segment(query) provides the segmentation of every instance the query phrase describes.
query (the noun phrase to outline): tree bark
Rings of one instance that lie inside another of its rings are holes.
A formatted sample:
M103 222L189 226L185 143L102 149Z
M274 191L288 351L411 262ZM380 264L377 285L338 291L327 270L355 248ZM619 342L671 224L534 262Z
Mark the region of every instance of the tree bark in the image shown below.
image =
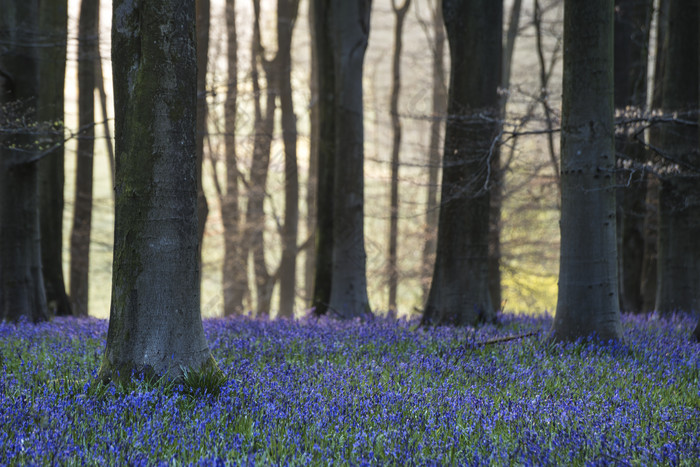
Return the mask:
M700 165L697 127L678 122L661 125L659 135L664 167L659 193L659 222L656 309L661 312L700 310L700 245L697 240L700 235L700 185L698 181L698 169ZM662 98L662 109L665 114L678 114L681 119L697 120L698 96L698 3L690 0L671 0L669 7L669 22L667 31Z
M111 307L106 349L99 375L101 380L129 380L134 373L149 376L181 377L184 370L198 371L217 368L205 339L200 312L200 272L198 260L196 125L197 97L195 27L195 0L155 0L138 4L122 0L113 3L112 56L115 91L116 183L115 239Z
M335 127L342 130L335 133L336 157L333 193L333 263L330 308L335 316L341 318L350 318L371 316L366 284L366 254L364 244L364 150L363 111L363 63L369 35L371 0L359 0L351 2L336 2L331 6L332 13L335 79Z
M236 25L235 0L227 0L226 6L227 38L228 85L226 94L225 109L226 182L226 190L221 202L222 217L224 230L224 257L222 274L224 302L224 316L230 316L240 314L244 311L244 299L248 292L247 258L242 257L241 213L239 206L239 194L238 181L241 176L238 169L238 160L236 150L236 138L237 86L238 82L237 78L238 62L237 52L238 46Z
M48 305L51 314L63 316L72 314L70 303L66 290L63 272L63 222L64 200L64 149L63 142L64 120L64 96L67 30L67 0L51 0L42 2L39 14L39 25L41 37L49 46L41 48L39 52L39 72L40 80L37 118L46 128L46 143L55 146L51 153L39 161L39 204L41 235L42 267Z
M647 96L647 65L649 34L653 4L652 0L615 0L614 46L614 71L615 107L620 115L635 116L645 111ZM644 222L646 211L646 177L643 171L633 169L629 171L622 171L618 176L619 187L617 194L618 261L621 310L629 312L641 312L643 308L642 281L644 242ZM634 128L627 126L616 129L616 153L622 155L622 161L632 161L639 164L644 162L646 154L644 144L634 138ZM618 167L625 165L619 162Z
M614 175L615 165L613 113L613 0L593 0L585 2L566 0L564 16L564 47L561 158L562 201L561 206L561 244L558 303L553 326L553 337L558 340L572 340L591 335L607 341L622 339L618 297Z
M316 254L315 255L316 236L317 214L318 156L319 132L319 93L317 76L318 72L318 60L316 46L316 20L314 10L314 0L310 0L308 14L309 22L311 63L309 80L310 84L310 93L309 116L310 123L309 148L309 162L306 186L306 204L307 208L306 219L306 232L309 238L310 247L305 250L304 276L304 297L306 302L310 303L313 297Z
M488 0L443 0L443 14L450 49L451 67L448 108L443 165L443 175L435 266L431 288L422 318L424 323L465 325L495 319L495 313L489 291L489 189L492 159L497 149L497 137L499 126L499 101L497 90L500 80L502 43L501 45L503 2Z
M0 123L8 132L0 136L0 320L18 321L22 316L34 322L49 319L42 272L39 209L37 156L41 148L35 142L39 135L34 124L36 120L36 98L39 92L38 35L39 8L37 0L0 0L0 42L4 45L0 57ZM18 118L22 123L16 124Z
M296 266L299 211L299 188L296 146L297 142L296 116L294 112L291 79L291 53L292 35L298 11L299 0L278 0L278 10L277 31L278 43L277 74L280 97L281 120L285 157L284 169L285 173L285 202L284 223L282 235L282 254L279 269L279 277L280 289L278 316L293 318L296 293Z
M198 259L201 271L202 265L201 252L208 213L208 206L202 183L202 174L204 158L204 141L207 134L207 116L208 112L207 101L207 73L209 42L210 20L210 0L196 0L197 71L197 115L196 119L197 179L197 205L198 227Z
M80 13L78 37L78 97L79 125L73 224L70 245L71 256L70 271L70 297L74 315L88 317L89 267L93 189L93 166L95 137L94 94L96 87L95 77L97 50L99 42L99 0L82 0Z
M390 214L388 265L389 291L389 309L396 310L397 302L398 276L398 263L397 259L398 237L399 202L399 171L401 136L401 123L399 115L398 104L401 85L400 77L401 69L402 36L405 17L412 0L404 0L402 7L397 6L396 0L392 0L392 6L396 19L394 34L394 48L392 66L392 90L390 102L390 107L393 135L393 141L391 163Z
M427 198L425 236L426 238L423 251L422 278L423 299L427 302L435 260L439 206L438 205L438 182L441 159L441 134L444 120L447 110L447 94L444 64L445 33L442 13L442 0L437 0L432 17L432 27L434 34L434 43L432 67L433 86L432 91L432 113L433 117L430 128Z
M334 184L336 153L336 97L335 92L336 72L334 64L333 36L333 22L331 8L331 0L311 0L313 4L314 28L313 45L317 59L318 112L319 132L316 158L318 166L317 189L317 211L314 286L312 301L312 308L315 314L320 316L326 313L330 302L333 270L334 229L333 225L334 199Z

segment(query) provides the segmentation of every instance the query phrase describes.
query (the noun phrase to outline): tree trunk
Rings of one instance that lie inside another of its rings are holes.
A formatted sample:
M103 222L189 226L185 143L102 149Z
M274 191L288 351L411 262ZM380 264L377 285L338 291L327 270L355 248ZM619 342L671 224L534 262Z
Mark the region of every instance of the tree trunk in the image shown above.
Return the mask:
M435 259L439 207L438 206L438 180L440 168L441 154L440 150L442 125L447 109L447 93L445 82L444 57L445 33L442 12L442 0L437 0L435 9L432 16L432 26L435 37L434 42L432 69L433 86L432 91L432 119L430 129L427 198L425 236L425 242L423 251L422 274L421 282L424 301L427 301Z
M139 4L118 0L113 5L112 54L115 99L116 185L115 237L111 307L106 349L99 375L101 380L129 380L134 373L155 376L181 377L184 370L198 371L216 368L205 338L200 313L200 273L198 257L196 124L197 98L195 26L195 0L156 0Z
M659 222L656 309L661 312L700 310L700 244L697 240L700 235L700 187L697 170L700 165L697 127L678 122L665 124L660 127L660 142L665 169L661 179L659 194ZM678 114L681 120L697 119L698 97L698 5L696 1L686 0L671 0L669 7L669 22L667 31L662 98L662 109L665 114Z
M30 123L36 122L36 98L39 92L38 59L39 55L37 46L39 9L37 0L0 0L0 42L4 45L0 54L0 124L9 131L0 136L0 320L18 321L22 316L34 322L49 319L42 273L38 189L38 158L40 149L35 142L39 136Z
M93 167L95 135L94 130L94 94L96 87L95 77L97 50L99 43L99 0L82 0L81 5L78 36L78 97L79 125L73 227L71 235L70 294L73 312L77 316L88 316L89 266L93 190Z
M314 0L310 0L308 14L311 45L310 50L311 59L310 76L310 93L309 116L310 123L309 150L309 162L306 189L306 204L307 208L306 219L306 233L309 238L309 246L305 251L304 278L304 300L310 304L313 296L314 284L316 233L317 203L318 163L319 125L319 113L318 64L316 45L316 20L314 10Z
M592 0L585 2L565 0L564 25L564 47L561 158L562 201L561 206L561 244L558 303L553 326L553 338L560 340L572 340L594 334L602 340L622 339L618 297L614 175L615 165L613 111L613 0Z
M334 48L335 88L335 118L336 128L344 130L336 132L336 156L333 197L333 263L330 308L336 317L349 318L371 316L366 284L366 256L364 244L364 151L363 112L363 63L369 35L371 0L358 0L351 2L337 2L332 5L332 41Z
M497 89L500 82L501 56L502 2L490 0L443 0L443 15L450 47L451 66L447 124L446 129L441 200L438 225L436 259L431 288L423 315L423 322L437 324L447 323L461 325L494 320L495 314L489 291L489 189L492 158L498 149L496 140L499 127L499 100Z
M632 117L637 116L646 109L647 90L647 63L650 26L653 0L615 0L614 46L614 71L615 107L620 115ZM617 205L618 251L618 268L620 291L620 306L623 311L634 312L641 312L643 308L642 281L644 242L644 223L646 207L646 177L643 171L634 168L629 171L621 171L618 176ZM622 163L618 163L618 167L623 166L625 161L630 161L638 165L644 163L646 152L644 144L633 137L635 129L631 126L623 126L616 129L616 153L622 155Z
M312 308L317 316L326 314L330 302L333 271L333 240L334 184L336 152L336 100L335 91L336 71L334 65L333 34L333 22L331 8L331 0L312 0L314 12L314 47L317 60L318 111L319 131L316 159L318 164L317 211L314 288L312 302Z
M198 227L198 259L201 271L202 265L201 251L208 212L208 206L202 183L202 175L204 156L204 141L207 134L207 90L206 86L209 43L210 19L210 0L196 0L196 13L197 81L196 147L197 153L197 205Z
M66 290L63 272L63 221L64 199L64 149L63 142L64 120L64 96L67 30L67 0L50 0L42 3L39 13L40 36L48 42L52 47L42 47L39 53L39 70L40 81L37 114L38 121L46 126L46 143L56 147L38 163L42 263L43 275L48 305L51 314L63 316L72 314L70 303Z
M238 64L237 51L238 46L236 25L235 0L227 0L226 16L228 40L227 56L228 64L228 83L225 106L226 185L226 191L221 202L222 217L224 230L224 257L222 274L224 302L224 316L230 316L243 313L244 307L244 299L248 291L247 260L241 256L242 237L241 232L241 215L239 205L238 181L240 176L238 169L238 160L236 150L236 138L237 86L238 82L237 77Z
M294 113L291 78L291 47L293 30L298 12L299 0L278 0L278 10L277 31L278 43L277 74L280 96L281 118L285 156L285 204L284 223L282 235L282 253L279 271L280 291L278 316L293 318L296 293L296 266L299 211L299 185L296 146L297 140L296 117Z
M264 205L269 167L271 144L273 136L274 118L276 108L277 84L275 59L267 60L263 49L259 22L260 8L260 0L254 0L255 15L252 48L252 73L255 113L254 129L255 135L247 205L244 259L252 253L255 278L255 285L258 316L269 316L275 277L269 273L265 256L264 241L265 219ZM267 88L265 92L266 102L264 116L261 107L262 94L259 82L259 68L262 68L265 74Z
M393 142L391 163L390 216L388 266L389 288L389 309L396 310L397 302L398 276L397 247L398 240L399 196L398 190L399 178L399 157L401 141L401 123L398 108L398 103L401 84L400 80L403 25L411 0L405 0L400 9L396 4L396 0L392 0L392 8L396 17L396 23L394 33L394 47L392 67L392 89L390 107L393 135Z

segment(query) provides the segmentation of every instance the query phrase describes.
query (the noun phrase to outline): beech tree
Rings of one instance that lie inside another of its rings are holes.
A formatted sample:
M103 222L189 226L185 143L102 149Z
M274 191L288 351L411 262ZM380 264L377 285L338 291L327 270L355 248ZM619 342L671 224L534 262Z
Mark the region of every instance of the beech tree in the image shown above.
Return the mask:
M553 327L553 338L560 340L570 340L593 334L605 340L622 338L618 298L615 197L614 184L615 161L613 115L613 0L565 0L564 13L564 46L561 157L561 240L558 302Z
M197 168L195 134L197 97L195 27L195 0L156 0L138 3L116 0L113 5L112 53L115 106L116 170L116 199L112 298L106 348L99 375L102 380L128 380L134 372L154 376L180 377L184 369L213 370L216 366L205 339L200 312L197 213Z
M39 162L39 190L42 268L48 306L51 313L55 315L70 315L72 311L66 290L63 272L63 223L64 201L64 152L63 139L64 117L64 94L66 59L67 23L67 0L51 0L42 2L39 14L39 25L42 42L50 46L40 48L39 54L39 69L40 83L37 113L38 121L46 125L45 141L53 147L48 155Z
M698 2L691 0L670 0L669 9L661 104L664 114L677 116L677 122L663 124L659 129L659 142L663 161L659 197L659 224L656 310L663 312L700 310L700 213L700 184L698 180L698 171L700 164L697 127L687 122L694 121L698 106L698 47Z
M423 322L437 324L446 323L460 325L492 320L496 315L489 292L489 190L491 161L497 148L497 138L500 125L498 88L501 66L503 1L485 0L443 0L443 15L450 50L451 66L443 165L442 185L435 264L431 286L423 316Z
M363 100L363 63L369 36L371 0L331 2L333 65L335 72L335 129L335 153L333 195L333 235L332 278L329 308L336 317L351 318L371 315L366 283L366 256L364 238L364 155Z
M48 312L41 263L41 253L38 188L38 161L42 155L36 141L40 134L36 111L39 88L38 61L38 35L39 6L37 0L0 0L0 7L0 109L0 124L3 128L0 138L0 320L17 320L23 316L34 322L48 319Z

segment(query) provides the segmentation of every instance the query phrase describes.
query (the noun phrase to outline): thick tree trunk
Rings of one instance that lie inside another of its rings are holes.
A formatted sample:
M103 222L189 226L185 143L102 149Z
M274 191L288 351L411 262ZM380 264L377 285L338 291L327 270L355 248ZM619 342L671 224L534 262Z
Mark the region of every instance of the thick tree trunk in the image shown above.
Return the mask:
M204 158L204 141L207 134L207 115L208 111L207 102L207 91L206 86L209 43L210 19L210 0L196 0L197 71L197 96L196 139L197 161L197 205L198 227L198 259L201 270L202 264L201 252L208 213L208 205L204 192L202 182L203 177L202 173Z
M82 0L80 14L78 38L78 90L79 124L75 195L73 223L70 246L71 255L70 272L70 297L74 315L79 316L88 316L89 264L93 192L93 166L95 137L94 128L94 94L96 87L95 77L97 52L99 41L99 0Z
M697 239L700 235L700 186L697 169L700 165L697 127L680 122L665 124L661 127L660 142L667 169L662 177L659 195L659 231L656 309L662 312L700 310L700 243ZM697 120L698 96L698 2L690 0L671 0L669 7L669 21L667 33L662 100L662 109L665 114L679 113L681 119Z
M343 130L335 133L336 157L333 196L333 263L330 308L334 315L341 318L349 318L371 316L366 284L366 256L364 244L364 150L363 111L363 63L369 35L371 0L358 0L351 2L336 2L331 6L332 14L335 79L335 118L336 128Z
M566 0L564 18L564 68L561 151L562 210L561 215L561 246L558 302L553 328L553 338L560 340L570 340L594 334L602 340L622 339L618 296L614 176L615 165L613 111L613 0L592 0L585 2Z
M115 90L116 186L115 238L111 309L106 349L100 372L101 380L129 380L134 372L154 376L180 377L185 369L197 371L216 367L205 338L200 313L200 272L198 260L196 126L197 88L196 76L195 11L194 0L155 0L138 4L119 0L113 3L112 56Z
M238 181L240 176L238 169L238 163L235 132L236 128L237 96L237 72L238 68L237 47L237 33L235 19L235 0L227 0L226 16L228 40L227 56L228 64L228 86L226 95L225 110L226 183L226 191L221 201L221 206L224 230L224 257L222 274L224 302L224 316L230 316L243 313L244 307L244 299L248 291L248 277L245 258L241 256L241 245L243 240L241 233L241 215L239 205Z
M650 25L653 4L652 0L615 0L614 46L614 71L615 107L621 115L635 116L646 110L647 88L647 63ZM646 178L643 171L622 172L618 176L619 188L617 192L618 262L621 310L631 312L641 312L643 308L642 281L644 242L644 222L646 211ZM616 151L625 160L640 164L644 162L646 152L643 143L634 139L634 129L630 126L623 126L616 129Z
M40 150L35 141L40 136L30 124L20 123L18 127L15 122L36 122L36 98L39 92L38 61L39 54L37 45L39 9L37 0L0 0L0 41L3 45L0 55L0 124L9 131L0 136L0 320L18 321L22 316L34 322L49 319L42 272L39 209L37 156Z
M423 300L427 302L435 260L435 253L437 241L437 230L439 209L438 202L438 188L441 158L441 136L443 123L447 110L447 94L444 64L445 33L442 12L442 0L437 0L432 19L432 27L434 35L434 43L432 67L433 86L432 91L432 119L430 129L426 217L425 236L425 242L423 251L422 274L421 282L423 294Z
M64 148L63 144L64 112L64 95L67 30L67 0L51 0L42 3L39 13L39 25L42 36L51 47L42 47L39 53L39 70L40 81L37 114L38 121L46 126L46 143L57 146L39 162L39 189L42 265L47 301L50 312L55 315L63 316L72 314L70 303L66 290L63 272L63 221L64 199Z
M489 0L443 0L443 15L450 47L451 69L442 181L441 205L439 214L436 259L431 288L423 315L423 322L436 324L445 323L461 325L494 320L495 314L489 291L489 190L491 162L497 148L497 135L499 126L499 101L497 90L500 80L501 58L502 2Z
M292 318L294 314L294 307L296 295L296 266L299 211L299 188L296 146L297 140L296 117L294 113L291 78L291 46L293 29L298 12L299 0L278 0L278 18L277 22L278 54L277 62L278 70L277 78L280 96L281 119L285 156L285 204L284 223L282 235L282 254L279 269L279 277L280 289L278 316Z
M318 112L319 132L316 158L318 163L317 192L317 215L315 252L314 285L312 307L316 315L326 314L330 302L333 271L333 245L334 179L336 155L336 122L335 111L336 101L335 90L336 72L334 64L333 35L333 20L331 14L331 0L312 0L314 10L314 46L317 59Z
M398 239L399 199L398 187L399 183L399 160L401 140L401 123L398 108L398 104L401 85L400 77L403 27L406 14L412 0L405 0L402 6L398 7L395 0L393 0L392 5L396 20L394 35L394 47L392 67L392 89L390 107L393 135L393 141L391 163L390 212L389 245L388 260L389 296L389 309L396 310L397 302L398 276L398 263L397 259Z
M316 236L317 206L318 161L319 127L319 95L317 73L318 75L318 62L316 46L316 20L314 12L314 0L310 0L308 13L311 44L310 51L311 58L310 77L310 93L309 116L310 123L309 140L309 162L306 186L306 204L307 208L306 219L306 233L309 238L309 247L305 250L304 277L304 298L307 303L311 303L314 287L315 256Z

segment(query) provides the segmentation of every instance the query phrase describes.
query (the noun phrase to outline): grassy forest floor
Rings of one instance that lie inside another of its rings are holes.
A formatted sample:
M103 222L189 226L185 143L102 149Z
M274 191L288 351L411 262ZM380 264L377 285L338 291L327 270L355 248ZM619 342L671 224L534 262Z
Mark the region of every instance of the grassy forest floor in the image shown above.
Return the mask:
M205 390L206 384L137 383L129 387L105 386L94 382L106 341L107 320L58 318L41 325L0 323L0 464L177 465L301 464L372 465L458 464L483 465L629 465L650 464L695 465L700 456L700 346L689 339L696 319L688 316L624 316L625 344L609 345L590 340L558 345L547 339L551 316L528 317L500 314L499 323L474 329L416 328L415 323L380 318L371 322L299 321L266 321L243 318L205 320L205 329L213 353L227 378L216 395ZM483 345L486 340L532 332L531 337Z

